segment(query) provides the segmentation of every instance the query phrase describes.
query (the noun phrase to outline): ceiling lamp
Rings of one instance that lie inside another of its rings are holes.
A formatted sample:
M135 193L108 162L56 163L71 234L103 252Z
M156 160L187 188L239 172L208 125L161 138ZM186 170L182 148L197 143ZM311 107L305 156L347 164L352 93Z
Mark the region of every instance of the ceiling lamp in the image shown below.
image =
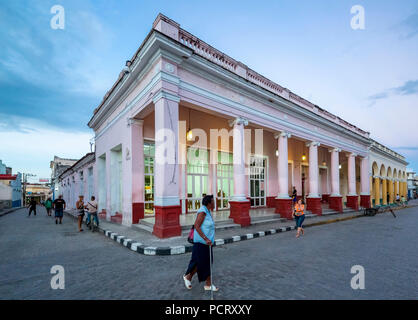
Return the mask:
M193 141L193 135L192 131L190 127L190 113L191 109L189 107L189 118L188 125L189 123L188 130L188 131L186 135L186 139L189 141Z

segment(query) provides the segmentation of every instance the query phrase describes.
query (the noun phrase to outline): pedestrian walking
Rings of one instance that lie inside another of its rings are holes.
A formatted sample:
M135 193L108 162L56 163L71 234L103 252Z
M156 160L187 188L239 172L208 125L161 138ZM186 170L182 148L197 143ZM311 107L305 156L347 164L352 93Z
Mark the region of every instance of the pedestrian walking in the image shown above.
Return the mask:
M213 195L206 195L203 199L201 208L198 210L194 228L192 256L189 265L185 274L183 277L184 282L187 289L192 289L191 281L195 273L197 273L199 282L205 281L204 291L205 290L219 291L219 288L212 284L211 270L213 261L213 255L212 246L214 242L215 232L215 224L211 212L214 207L214 202Z
M51 198L49 198L45 201L44 205L46 209L47 215L50 216L51 216L52 202Z
M400 202L400 197L398 193L396 196L396 202L399 206Z
M32 197L28 206L29 210L28 218L30 216L33 211L34 215L35 217L36 215L36 209L37 203L35 199L33 198Z
M293 186L292 199L292 203L294 207L297 201L297 191L295 187L296 186Z
M96 201L94 196L92 196L90 201L88 201L86 205L87 213L86 225L91 229L90 222L91 224L92 218L95 219L97 227L99 224L99 222L97 213L98 205Z
M79 199L76 203L76 207L78 214L78 226L79 232L83 231L82 226L82 222L85 214L84 209L85 211L84 198L81 194L79 197Z
M296 237L299 237L301 232L303 236L304 233L303 224L305 218L304 209L304 205L302 202L302 200L298 200L297 205L296 203L295 208L292 215L295 219L296 220L296 224L297 232Z
M62 199L62 195L59 195L58 199L54 200L53 205L55 213L55 223L58 224L58 220L59 220L59 224L62 224L63 212L66 208L66 204L64 200Z

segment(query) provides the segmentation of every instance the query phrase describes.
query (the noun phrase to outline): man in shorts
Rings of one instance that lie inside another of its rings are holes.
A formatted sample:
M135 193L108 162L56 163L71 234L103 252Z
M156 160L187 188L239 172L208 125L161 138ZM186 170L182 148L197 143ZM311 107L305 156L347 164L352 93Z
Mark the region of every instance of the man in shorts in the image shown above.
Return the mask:
M58 199L54 200L53 205L55 212L55 223L58 224L58 219L59 221L59 223L62 224L63 212L64 211L66 207L66 203L65 202L62 198L62 195L59 195Z

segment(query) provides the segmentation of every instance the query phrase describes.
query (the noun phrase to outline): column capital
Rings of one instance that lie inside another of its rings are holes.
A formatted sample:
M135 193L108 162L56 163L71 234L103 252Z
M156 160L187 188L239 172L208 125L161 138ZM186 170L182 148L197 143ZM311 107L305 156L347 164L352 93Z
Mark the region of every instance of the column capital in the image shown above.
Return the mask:
M180 101L180 97L174 94L164 90L160 90L154 95L152 99L154 104L163 98L167 100L173 101L179 103Z
M141 119L129 118L127 120L127 125L128 127L134 124L136 124L142 126L143 126L144 122L145 121Z
M276 133L274 134L274 138L277 139L280 137L284 137L289 138L291 137L291 133L283 131L280 133Z
M238 117L232 120L229 120L228 122L231 128L232 127L235 125L239 125L248 126L248 122L249 123L247 119L240 117Z
M310 141L312 142L307 142L306 145L306 147L314 146L315 147L319 147L320 145L320 143L315 141Z
M339 148L332 148L334 149L330 149L327 151L332 152L341 152L341 149Z
M352 157L356 157L359 155L355 153L348 153L346 154L347 158Z

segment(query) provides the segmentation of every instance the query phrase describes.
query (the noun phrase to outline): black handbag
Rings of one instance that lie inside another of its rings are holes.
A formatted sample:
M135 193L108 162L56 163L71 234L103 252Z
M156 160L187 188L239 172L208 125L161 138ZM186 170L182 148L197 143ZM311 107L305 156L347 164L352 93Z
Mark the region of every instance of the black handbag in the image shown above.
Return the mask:
M194 225L193 225L190 230L189 233L187 240L189 243L193 244L194 242L193 243L194 235Z

